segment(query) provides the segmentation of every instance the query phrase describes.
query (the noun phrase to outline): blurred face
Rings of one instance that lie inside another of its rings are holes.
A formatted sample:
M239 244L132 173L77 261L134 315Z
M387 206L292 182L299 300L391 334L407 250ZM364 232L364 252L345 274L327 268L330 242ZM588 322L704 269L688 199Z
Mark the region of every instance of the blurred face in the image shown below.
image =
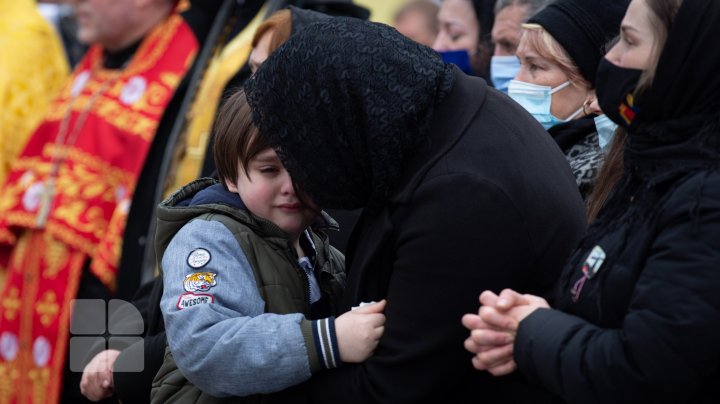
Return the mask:
M652 62L655 49L655 35L650 22L649 16L652 12L647 5L645 0L632 0L622 21L621 26L620 40L615 44L605 56L607 60L620 67L644 70L649 68Z
M251 71L254 74L258 69L263 62L269 57L270 51L270 47L272 38L275 31L274 29L268 29L261 37L251 52L249 59L249 63Z
M521 81L538 85L549 86L554 88L568 81L569 77L560 67L557 63L552 60L540 56L536 50L532 48L523 35L520 41L516 54L521 62L521 67L515 79ZM552 95L551 112L554 116L560 119L565 119L581 108L585 101L590 100L594 96L592 90L588 88L582 88L572 84L558 91ZM581 113L578 117L582 117Z
M439 32L432 46L436 51L449 51L466 49L472 55L477 52L479 41L479 24L473 6L469 0L444 0L438 14Z
M73 7L78 27L77 36L79 41L86 44L99 44L109 50L120 50L127 46L128 26L134 22L134 7L133 0L73 0L69 2Z
M526 18L526 7L517 5L512 5L502 9L495 17L492 33L492 40L495 45L494 52L494 56L514 56L520 41L522 30L521 25Z
M436 37L436 33L432 30L431 25L428 23L427 18L420 10L409 10L403 14L401 18L395 21L395 27L400 33L417 42L427 46L432 46Z
M314 206L307 206L301 202L296 194L289 174L280 161L274 149L268 148L258 154L249 162L247 172L240 163L238 169L238 178L235 183L226 180L226 185L231 192L238 193L250 212L257 216L272 222L289 235L292 240L297 240L302 233L315 219L317 215L313 209L318 209Z

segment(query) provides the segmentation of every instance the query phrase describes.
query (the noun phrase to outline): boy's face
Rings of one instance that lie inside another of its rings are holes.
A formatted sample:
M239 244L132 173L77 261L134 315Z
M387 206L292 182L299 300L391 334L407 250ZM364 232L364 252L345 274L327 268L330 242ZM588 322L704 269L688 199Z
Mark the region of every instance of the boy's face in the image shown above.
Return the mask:
M296 239L315 220L317 207L303 204L294 190L292 180L273 149L269 148L257 154L249 163L247 174L240 163L238 169L239 177L234 184L226 180L226 185L231 192L238 193L249 211L255 215L272 222L290 235L291 239Z

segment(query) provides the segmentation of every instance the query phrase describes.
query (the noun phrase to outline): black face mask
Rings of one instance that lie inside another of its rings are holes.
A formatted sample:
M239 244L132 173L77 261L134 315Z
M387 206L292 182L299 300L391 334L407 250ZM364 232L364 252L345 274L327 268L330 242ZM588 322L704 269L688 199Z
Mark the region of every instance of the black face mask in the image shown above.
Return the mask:
M629 130L639 110L638 106L633 96L633 92L636 88L643 70L625 68L617 66L603 58L599 64L596 79L596 92L599 105L602 110L612 121Z

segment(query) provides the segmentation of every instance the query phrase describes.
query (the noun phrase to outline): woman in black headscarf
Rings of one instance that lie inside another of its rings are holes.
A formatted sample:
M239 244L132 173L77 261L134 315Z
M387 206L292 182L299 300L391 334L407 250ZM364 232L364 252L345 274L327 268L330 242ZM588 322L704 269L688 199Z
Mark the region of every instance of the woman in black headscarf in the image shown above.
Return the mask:
M308 385L312 403L431 402L468 402L479 385L488 395L511 394L520 402L533 402L543 395L516 376L497 381L474 370L461 344L466 334L457 319L476 305L478 292L509 283L525 291L545 293L584 227L584 210L575 182L562 153L529 114L506 97L490 90L482 79L467 76L441 60L435 52L406 38L388 26L344 18L313 23L276 50L245 85L255 122L268 142L274 146L293 179L323 208L365 208L351 238L347 253L348 287L341 311L364 302L387 299L385 333L373 357L361 365L348 364L312 378Z
M488 292L482 294L480 315L467 315L462 322L473 330L465 346L475 354L474 365L499 376L517 368L568 402L587 403L616 402L639 403L717 403L720 386L720 265L720 75L720 53L714 51L720 25L720 3L715 0L633 0L623 21L620 42L611 49L598 69L598 98L603 111L628 132L624 148L624 168L614 190L569 261L560 280L554 311L542 299L506 290L498 297ZM505 337L515 337L514 345L495 346L509 323Z

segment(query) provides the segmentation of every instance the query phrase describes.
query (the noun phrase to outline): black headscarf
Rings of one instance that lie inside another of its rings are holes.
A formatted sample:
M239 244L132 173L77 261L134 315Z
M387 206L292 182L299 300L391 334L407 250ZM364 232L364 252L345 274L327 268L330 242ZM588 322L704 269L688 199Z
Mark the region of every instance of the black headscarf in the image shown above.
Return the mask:
M685 0L679 10L669 31L666 44L661 54L652 86L638 97L636 104L640 110L631 129L626 150L626 163L641 168L654 169L671 166L680 169L720 161L720 73L720 54L717 50L717 39L720 35L720 2L715 0Z
M302 9L291 5L287 8L291 11L291 35L295 35L307 26L313 23L321 20L326 18L330 18L330 16L326 14L319 12L307 9Z
M294 180L323 208L343 208L378 207L385 201L401 172L404 163L427 137L426 131L436 105L448 94L454 81L452 68L442 62L436 52L407 38L388 26L355 19L338 17L311 24L276 50L244 86L253 114L253 120L269 143L278 150L278 154Z
M709 172L720 169L720 56L716 45L720 29L720 0L685 0L672 23L665 46L662 51L651 87L637 97L636 104L639 111L628 133L624 155L625 170L622 178L586 235L578 252L588 249L604 234L621 225L626 227L625 238L632 237L633 229L641 223L654 221L661 201L670 196L683 179L702 170ZM700 221L702 185L697 191L697 199L691 215L696 226ZM570 265L577 265L584 257L575 255ZM620 245L627 245L621 240Z

